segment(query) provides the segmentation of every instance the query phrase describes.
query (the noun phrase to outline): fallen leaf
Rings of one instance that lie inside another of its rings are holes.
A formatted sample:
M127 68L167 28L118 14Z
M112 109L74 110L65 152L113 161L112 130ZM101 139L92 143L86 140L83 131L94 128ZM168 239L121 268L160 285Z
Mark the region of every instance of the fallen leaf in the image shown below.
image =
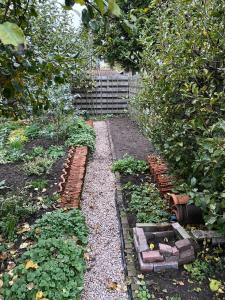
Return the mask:
M35 263L31 260L30 260L26 262L25 267L27 269L37 269L38 267L37 263Z
M29 232L31 229L30 225L28 223L24 223L21 228L21 229L18 230L17 233L20 234L27 232Z
M142 274L140 274L136 276L140 279L144 279L144 275Z
M119 291L117 292L126 292L127 290L127 286L123 284L119 284L119 283L113 281L109 281L106 286L107 286L107 289Z
M29 242L26 242L22 243L19 247L19 249L23 249L27 248L30 244Z
M41 233L41 229L37 227L36 229L35 227L35 234L40 234Z
M90 261L91 259L91 258L90 254L86 253L84 253L84 258L86 261Z
M9 261L8 263L7 270L12 270L16 265L13 261Z
M217 280L214 279L210 279L210 284L209 285L210 289L212 292L216 292L220 289L221 285L221 282Z
M26 286L28 290L32 290L34 287L34 283L28 283L30 284L26 284L28 285Z
M152 250L156 247L155 246L152 242L149 246L150 250Z
M199 287L195 288L192 290L196 292L201 292L203 290Z
M39 300L43 298L43 292L42 291L38 291L36 294L35 300Z
M3 282L0 278L0 288L2 288L3 284Z

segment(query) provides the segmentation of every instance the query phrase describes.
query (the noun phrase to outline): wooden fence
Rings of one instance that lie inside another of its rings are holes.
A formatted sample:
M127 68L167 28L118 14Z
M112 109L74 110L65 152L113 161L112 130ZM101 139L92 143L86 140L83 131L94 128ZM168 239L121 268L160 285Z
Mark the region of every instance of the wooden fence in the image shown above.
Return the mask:
M93 75L92 78L94 87L89 90L79 90L81 91L72 90L73 93L76 94L76 98L74 100L74 104L77 109L81 110L86 111L90 114L94 115L103 114L119 114L127 112L129 98L136 93L136 86L137 76L132 76L129 74L122 75L117 73L112 73L108 74Z

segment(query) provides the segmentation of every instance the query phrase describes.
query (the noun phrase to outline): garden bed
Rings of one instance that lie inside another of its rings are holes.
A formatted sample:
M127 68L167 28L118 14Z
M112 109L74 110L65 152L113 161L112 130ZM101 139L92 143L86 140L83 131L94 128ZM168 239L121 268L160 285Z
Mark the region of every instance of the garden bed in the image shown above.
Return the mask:
M131 183L140 186L143 182L151 180L148 172L144 174L127 174L119 176L119 181L117 189L122 189L122 209L120 209L125 242L125 255L127 258L127 267L129 277L134 279L132 288L134 297L136 297L135 290L139 289L139 293L145 289L144 285L135 285L135 281L143 284L143 277L151 298L143 298L144 299L171 299L175 300L186 299L223 299L223 294L212 292L209 286L210 279L215 279L223 283L225 275L223 266L224 260L224 250L220 248L214 248L206 243L201 245L201 251L198 258L191 267L181 267L177 270L170 270L159 273L150 272L145 274L144 276L140 275L139 265L136 253L132 243L132 251L131 255L129 254L130 246L129 236L132 237L132 229L137 221L137 214L133 214L127 211L132 195L124 186ZM127 154L139 159L146 159L148 154L152 152L153 148L140 132L137 125L128 119L121 119L118 122L113 120L108 121L113 147L114 159L120 159ZM133 270L130 261L131 257L134 257L134 264L136 271ZM125 226L129 226L127 231Z
M87 230L85 226L85 221L80 210L67 207L63 209L59 209L62 205L58 187L69 148L74 147L79 162L76 149L82 149L82 144L87 155L88 147L93 150L95 139L94 130L82 120L69 114L63 121L62 128L56 128L54 120L48 120L43 124L43 120L27 121L23 124L20 122L10 121L0 124L1 138L0 156L1 160L0 169L0 197L1 201L0 240L0 285L3 289L0 294L0 299L3 294L5 300L28 298L41 299L45 297L51 299L61 299L65 296L78 297L81 293L83 285L83 274L85 269L84 252L87 241ZM57 270L69 281L69 286L62 290L60 284L45 282L39 278L46 278L46 271L50 265L58 264L55 253L65 257L65 264ZM43 247L50 253L40 252ZM55 291L51 290L52 283L55 287ZM83 181L84 173L79 180ZM39 266L43 273L39 274ZM31 275L33 280L27 278ZM20 272L24 266L24 272ZM68 277L69 271L72 276ZM26 284L25 289L22 282ZM82 185L80 185L80 194Z

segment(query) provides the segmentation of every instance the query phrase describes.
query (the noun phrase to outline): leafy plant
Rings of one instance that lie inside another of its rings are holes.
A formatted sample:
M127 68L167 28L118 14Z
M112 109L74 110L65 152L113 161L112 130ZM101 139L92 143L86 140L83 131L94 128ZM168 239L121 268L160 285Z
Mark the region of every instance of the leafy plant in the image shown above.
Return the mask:
M130 195L130 199L128 205L128 211L134 214L137 218L137 222L145 223L152 222L158 223L160 222L167 221L169 216L165 202L161 197L156 187L152 184L144 184L140 186L133 185L125 186L125 188L129 188L128 193Z
M30 139L34 139L38 137L39 137L41 128L40 129L40 124L39 124L34 123L30 125L25 128L25 135Z
M185 265L184 264L184 269L190 273L191 277L197 281L201 281L200 282L205 279L208 275L210 267L209 263L205 261L198 259L193 262L193 263Z
M28 138L26 137L24 128L18 128L20 129L16 129L10 132L8 139L8 144L13 148L20 149L22 148L24 143L28 141Z
M35 189L42 190L48 186L48 180L42 179L35 179L37 180L32 180L30 184L31 184L31 186Z
M130 174L128 175L135 174L143 174L148 168L146 161L138 160L130 156L126 156L122 159L118 160L113 163L112 167L112 171L114 172L118 172L122 174Z
M46 213L42 218L37 220L29 233L29 237L37 239L59 238L60 237L69 238L73 238L74 242L76 242L81 245L87 245L87 239L88 233L84 217L80 210L74 209L65 212L62 208L58 210L53 212Z
M50 158L55 160L65 155L65 152L63 146L50 146L47 151L48 158L49 156Z
M36 206L31 202L29 198L26 194L22 193L15 195L11 193L10 193L5 196L0 196L0 230L6 237L11 238L12 238L15 232L17 223L34 212L36 210Z
M72 241L61 239L52 238L45 240L38 240L37 244L32 248L24 253L21 258L17 267L13 271L13 277L6 273L3 277L3 283L2 294L5 299L40 299L45 298L51 300L74 299L80 299L81 294L83 287L83 277L85 266L83 255L83 250Z
M224 27L224 7L221 1L209 1L202 3L194 1L184 1L174 0L167 2L156 2L145 22L140 39L144 46L143 57L143 88L140 94L133 101L134 108L145 131L154 144L163 154L175 174L187 184L186 192L190 193L195 203L202 208L205 221L208 227L218 229L225 232L225 220L224 216L225 210L224 170L225 160L224 142L225 132L224 122L225 110L224 99L225 93L224 76L225 72L224 65L224 50L222 46L225 42Z
M72 119L70 124L68 124L67 128L67 132L68 138L66 141L66 145L69 146L88 146L91 151L94 151L95 147L95 137L96 137L94 129L88 125L82 120L76 117Z
M52 166L54 162L53 160L45 156L46 157L39 157L39 156L35 158L34 159L33 161L29 161L24 164L23 167L24 170L27 175L35 175L40 176L40 175L48 173L52 167Z
M147 300L151 299L151 295L148 290L148 289L144 280L140 280L142 281L139 281L139 286L138 290L135 291L136 295L138 300Z

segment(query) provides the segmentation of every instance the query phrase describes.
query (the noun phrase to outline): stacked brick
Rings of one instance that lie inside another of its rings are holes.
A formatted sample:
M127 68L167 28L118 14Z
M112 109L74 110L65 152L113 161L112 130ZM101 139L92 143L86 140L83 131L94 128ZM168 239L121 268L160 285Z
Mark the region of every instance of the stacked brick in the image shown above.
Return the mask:
M134 238L134 243L138 256L141 271L143 272L156 271L154 272L163 271L169 269L178 269L179 265L181 265L192 262L195 258L195 251L193 246L189 235L179 223L174 223L175 226L171 225L167 225L166 231L160 226L158 227L158 231L150 231L152 230L157 230L153 228L154 226L149 225L149 228L144 229L140 227L133 228ZM172 238L170 237L177 239L174 244L171 240L173 246L160 242L165 240L165 237L168 241ZM158 246L152 250L149 247L148 242Z
M170 203L172 212L176 215L178 221L180 222L184 222L187 218L187 212L186 207L189 201L189 196L187 195L179 195L172 193L172 189L174 188L173 183L174 179L173 177L168 175L168 165L163 159L156 155L150 155L147 159L152 177L159 190L161 195Z
M80 204L80 200L82 189L85 173L88 153L88 149L85 145L84 147L78 147L69 149L68 157L64 165L63 173L61 177L61 181L59 184L59 191L61 194L61 203L62 207L69 207L78 208Z

